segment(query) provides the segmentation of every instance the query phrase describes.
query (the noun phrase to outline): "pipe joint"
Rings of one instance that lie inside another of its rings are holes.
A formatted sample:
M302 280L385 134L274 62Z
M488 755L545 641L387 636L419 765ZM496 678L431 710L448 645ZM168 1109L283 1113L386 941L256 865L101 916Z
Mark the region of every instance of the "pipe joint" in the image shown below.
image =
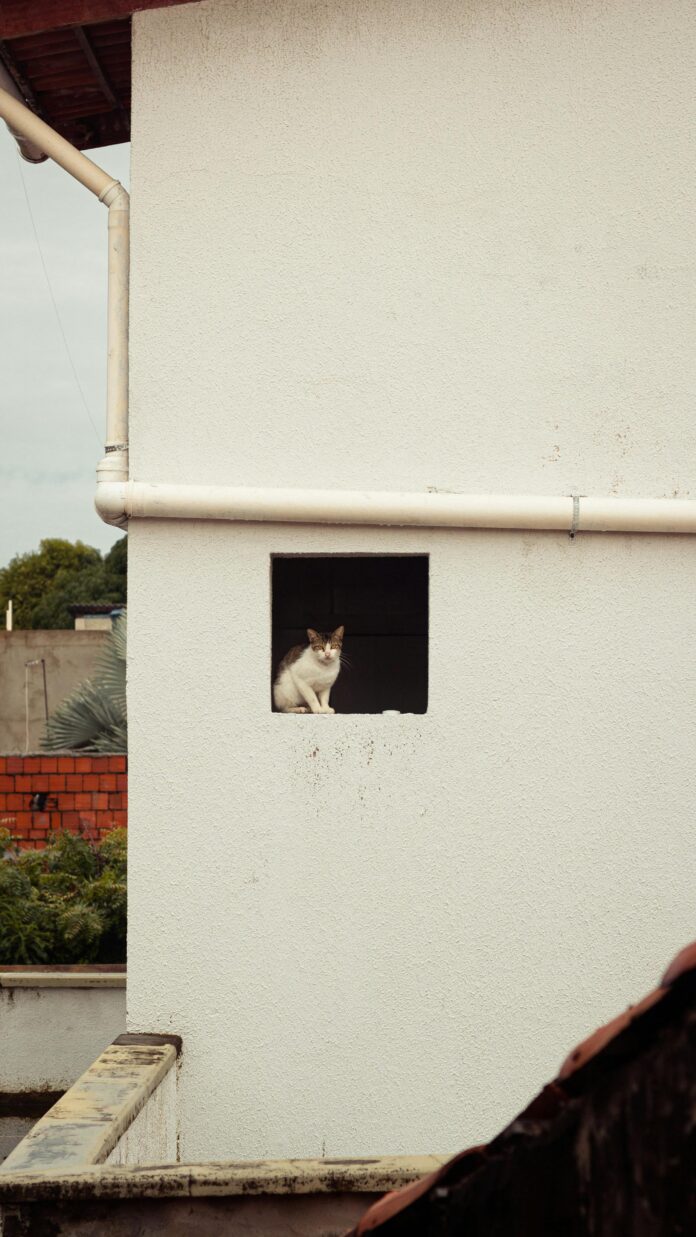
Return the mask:
M46 160L47 156L41 149L25 139L22 134L8 125L7 127L9 132L16 142L19 152L23 160L34 165L40 164Z
M128 193L119 181L115 180L98 195L98 200L109 208L109 211L116 210L129 210L130 200Z
M128 480L128 449L126 444L119 444L111 445L107 444L106 453L97 466L97 481L99 486L105 483L119 483Z
M126 501L128 482L109 475L103 466L108 464L108 458L98 464L98 483L95 498L95 507L98 514L105 523L121 528L127 527L128 517L126 506Z

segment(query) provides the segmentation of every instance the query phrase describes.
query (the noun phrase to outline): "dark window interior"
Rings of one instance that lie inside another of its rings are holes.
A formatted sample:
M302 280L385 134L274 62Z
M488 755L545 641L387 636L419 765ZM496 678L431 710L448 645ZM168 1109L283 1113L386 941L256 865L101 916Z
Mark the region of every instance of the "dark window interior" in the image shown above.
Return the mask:
M285 653L294 645L307 643L306 627L329 633L343 623L345 629L343 649L345 660L329 701L338 713L378 713L391 709L409 713L427 712L428 670L428 556L354 556L308 557L274 557L272 561L272 676Z

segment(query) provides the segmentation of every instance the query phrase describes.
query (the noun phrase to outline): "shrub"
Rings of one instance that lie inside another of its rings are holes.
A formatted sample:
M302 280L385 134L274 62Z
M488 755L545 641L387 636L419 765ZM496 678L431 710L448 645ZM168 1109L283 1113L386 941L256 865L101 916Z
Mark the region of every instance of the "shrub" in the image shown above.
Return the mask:
M0 829L0 964L7 965L38 963L57 964L124 962L126 955L126 829L114 829L98 844L83 836L65 832L53 836L43 851L20 850L9 831Z

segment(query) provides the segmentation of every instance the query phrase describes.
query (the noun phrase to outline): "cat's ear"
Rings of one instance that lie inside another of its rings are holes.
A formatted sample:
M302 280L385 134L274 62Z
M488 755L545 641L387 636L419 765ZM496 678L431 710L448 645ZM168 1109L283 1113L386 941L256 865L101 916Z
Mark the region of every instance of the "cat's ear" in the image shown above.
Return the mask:
M313 629L307 627L307 633L308 639L310 643L319 639L318 633Z
M335 639L339 641L343 640L345 630L344 625L340 625L332 634L332 639Z

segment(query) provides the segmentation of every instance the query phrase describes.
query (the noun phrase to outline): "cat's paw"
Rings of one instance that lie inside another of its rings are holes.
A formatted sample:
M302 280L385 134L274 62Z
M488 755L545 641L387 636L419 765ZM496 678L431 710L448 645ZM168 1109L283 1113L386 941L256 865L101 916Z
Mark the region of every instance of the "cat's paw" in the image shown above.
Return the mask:
M325 712L328 714L335 714L335 710L333 707L327 706Z

